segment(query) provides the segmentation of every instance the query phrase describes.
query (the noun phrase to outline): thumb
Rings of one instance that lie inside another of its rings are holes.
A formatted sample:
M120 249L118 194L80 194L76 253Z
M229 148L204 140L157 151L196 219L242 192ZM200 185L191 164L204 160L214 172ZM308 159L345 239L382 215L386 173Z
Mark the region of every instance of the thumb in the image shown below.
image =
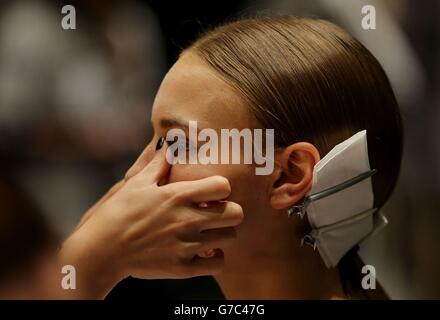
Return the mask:
M136 160L126 173L124 179L126 181L136 175L145 168L145 166L149 164L152 158L151 151L149 146L145 147L141 154ZM157 143L156 147L156 151L160 149L161 149L164 144L165 140L161 138L160 138Z
M140 171L138 175L148 183L154 183L159 184L160 181L167 177L169 170L171 166L169 161L167 158L168 145L166 143L163 137L159 141L157 145L157 150L152 160L142 169Z

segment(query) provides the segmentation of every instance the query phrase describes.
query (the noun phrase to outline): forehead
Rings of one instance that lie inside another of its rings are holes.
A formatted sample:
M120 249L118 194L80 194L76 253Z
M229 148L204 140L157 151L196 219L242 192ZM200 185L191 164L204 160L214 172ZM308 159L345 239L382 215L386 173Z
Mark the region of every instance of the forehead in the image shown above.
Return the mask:
M183 54L166 75L157 93L153 107L152 116L153 122L169 117L183 119L186 121L193 120L197 120L201 127L210 127L215 129L226 128L241 128L252 127L255 121L249 109L238 93L197 56L190 52Z

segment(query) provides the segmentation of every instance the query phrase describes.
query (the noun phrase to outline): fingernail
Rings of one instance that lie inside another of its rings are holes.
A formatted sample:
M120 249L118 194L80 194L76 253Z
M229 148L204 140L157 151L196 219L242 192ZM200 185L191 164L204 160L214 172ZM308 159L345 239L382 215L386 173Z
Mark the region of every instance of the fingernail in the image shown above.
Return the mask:
M217 249L209 249L203 252L198 254L199 257L204 258L209 258L213 257L217 255Z
M162 148L163 145L165 141L165 137L161 136L156 145L156 151Z
M210 250L206 250L204 253L205 256L208 257L212 257L216 255L216 249L208 249Z

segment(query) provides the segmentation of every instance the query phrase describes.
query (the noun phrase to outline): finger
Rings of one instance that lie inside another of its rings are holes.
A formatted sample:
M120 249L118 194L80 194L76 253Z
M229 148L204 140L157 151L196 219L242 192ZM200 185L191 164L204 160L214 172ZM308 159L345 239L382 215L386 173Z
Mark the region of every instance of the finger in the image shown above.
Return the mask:
M216 200L214 201L205 201L197 203L197 206L200 208L205 208L217 206L226 200Z
M224 255L222 251L218 249L218 253L214 257L210 258L203 258L196 256L188 263L187 268L187 276L191 277L198 276L202 276L213 275L217 274L223 270L224 264Z
M135 162L129 169L126 173L124 179L127 180L129 179L138 173L149 163L150 159L151 158L147 155L149 154L148 145L142 152Z
M231 188L229 182L226 178L219 176L212 176L203 179L190 181L182 181L173 183L163 186L163 188L168 188L176 195L175 199L182 202L189 201L196 203L222 200L228 197L231 192Z
M222 250L218 248L212 249L213 248L206 250L202 252L198 253L198 256L202 258L209 258L214 257L217 253L218 255L218 250Z
M235 202L227 201L222 201L218 205L209 207L205 209L198 208L199 212L199 219L194 220L195 227L200 231L205 231L205 230L226 228L239 226L238 225L242 222L244 218L243 210L241 206Z
M158 184L162 180L166 178L169 172L171 166L166 157L168 148L166 142L163 147L155 153L153 159L135 176L139 176L142 179L144 179L146 183L153 183Z
M228 228L223 228L203 231L199 234L198 241L191 245L191 249L196 253L198 253L212 249L219 248L224 248L233 244L237 237L235 229L231 227L226 227Z

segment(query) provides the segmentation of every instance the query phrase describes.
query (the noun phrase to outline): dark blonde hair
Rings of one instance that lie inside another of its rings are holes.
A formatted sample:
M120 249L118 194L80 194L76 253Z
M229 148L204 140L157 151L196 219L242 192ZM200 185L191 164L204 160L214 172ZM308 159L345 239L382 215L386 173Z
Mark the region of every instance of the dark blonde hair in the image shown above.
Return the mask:
M376 208L382 207L392 193L398 178L402 154L402 129L401 118L394 94L387 76L374 56L357 40L337 26L324 20L288 16L247 18L223 25L203 35L187 49L195 53L210 66L245 99L256 118L264 128L275 128L275 142L280 148L302 140L315 144L322 157L336 145L361 130L367 130L370 165L379 171L372 179ZM349 260L346 256L340 263L340 270L348 271Z

